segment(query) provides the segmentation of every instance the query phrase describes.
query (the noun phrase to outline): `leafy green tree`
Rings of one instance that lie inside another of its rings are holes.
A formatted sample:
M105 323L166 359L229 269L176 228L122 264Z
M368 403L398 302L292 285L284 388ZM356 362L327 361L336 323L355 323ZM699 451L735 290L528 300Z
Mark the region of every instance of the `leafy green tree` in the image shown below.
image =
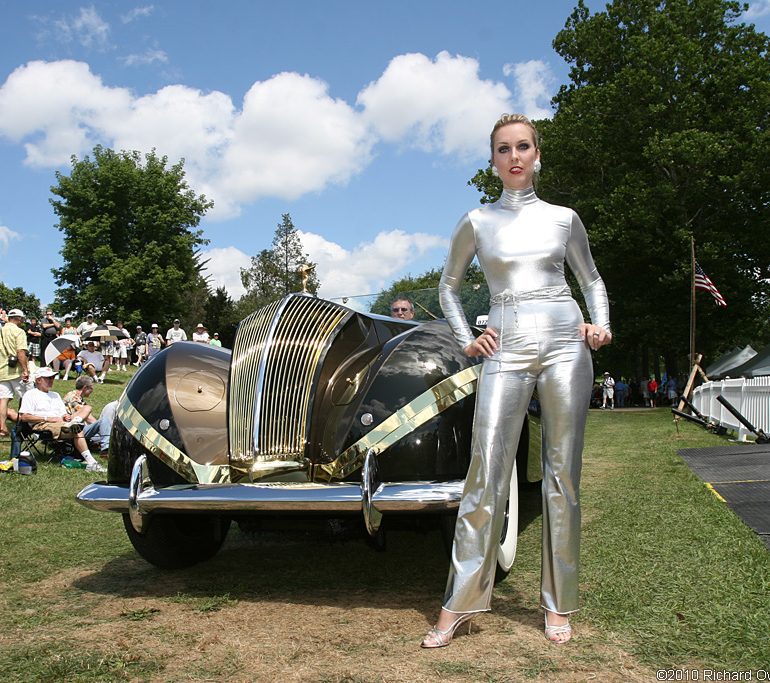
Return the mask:
M35 317L39 318L41 314L41 307L40 300L35 296L26 292L23 288L19 287L10 288L0 281L0 303L7 311L13 308L18 308L28 317Z
M260 251L256 256L252 256L250 268L241 268L241 280L246 292L237 305L238 312L244 317L254 310L284 296L289 293L303 291L303 277L299 269L305 266L311 267L305 287L308 292L315 294L320 284L314 269L315 265L303 251L301 242L289 213L282 214L282 222L277 226L272 243L272 248Z
M232 348L235 330L240 319L236 313L235 303L229 295L224 287L218 287L215 292L209 294L205 307L203 318L210 334L219 333L220 340L225 347Z
M610 293L615 342L603 353L616 371L645 373L662 355L670 372L685 365L689 346L690 238L695 238L697 259L728 301L728 308L717 308L706 293L697 294L697 349L711 359L734 344L766 343L770 308L770 211L770 131L770 66L768 37L738 20L742 5L724 0L616 0L592 16L581 0L554 42L554 48L570 65L570 80L553 99L557 110L551 122L540 122L543 169L539 194L546 200L575 207L588 227L594 256ZM489 200L495 196L496 186L485 169L471 180Z
M167 157L158 157L154 151L143 156L138 152L115 151L98 146L93 149L93 157L72 158L70 176L57 172L57 184L50 189L56 198L50 200L59 221L57 228L63 233L62 266L52 270L58 287L56 304L59 309L81 313L91 309L98 316L131 322L171 320L187 311L193 293L200 293L202 263L197 249L208 242L196 228L202 217L213 204L202 195L198 196L187 186L182 160L168 167Z

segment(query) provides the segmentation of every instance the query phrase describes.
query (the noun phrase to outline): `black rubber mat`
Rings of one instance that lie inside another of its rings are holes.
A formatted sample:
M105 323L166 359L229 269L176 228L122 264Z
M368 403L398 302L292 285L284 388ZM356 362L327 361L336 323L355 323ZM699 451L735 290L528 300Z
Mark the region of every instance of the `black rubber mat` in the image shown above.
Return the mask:
M752 446L741 447L706 449L680 449L679 454L697 476L709 483L743 481L770 480L770 445L758 447ZM765 449L760 452L757 448Z
M770 549L770 444L764 445L740 445L709 448L683 449L678 452L694 473L705 482L710 484L736 514L759 535L764 544Z
M770 502L770 481L753 483L740 483L712 484L713 488L726 500L731 508L749 525L758 533L770 535L770 515L768 509Z

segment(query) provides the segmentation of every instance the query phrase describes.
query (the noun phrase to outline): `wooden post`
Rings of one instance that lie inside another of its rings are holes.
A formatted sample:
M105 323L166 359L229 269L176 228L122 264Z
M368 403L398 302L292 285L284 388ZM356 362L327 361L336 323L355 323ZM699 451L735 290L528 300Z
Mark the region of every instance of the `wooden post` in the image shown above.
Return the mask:
M699 364L702 358L702 354L696 354L694 361L683 395L688 400L690 400L696 375L699 373L708 381L707 377L701 368ZM684 402L681 398L677 409L683 412L686 406Z

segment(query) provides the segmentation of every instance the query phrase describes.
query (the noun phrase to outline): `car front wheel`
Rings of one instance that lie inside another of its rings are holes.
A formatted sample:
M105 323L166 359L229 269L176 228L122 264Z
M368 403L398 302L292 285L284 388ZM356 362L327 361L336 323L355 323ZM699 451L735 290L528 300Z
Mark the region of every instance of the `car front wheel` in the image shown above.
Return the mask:
M128 514L123 514L123 521L129 539L137 552L148 562L162 569L182 569L209 559L217 553L223 544L231 523L230 519L217 516L183 515L155 515L149 520L145 530L141 533L136 531Z

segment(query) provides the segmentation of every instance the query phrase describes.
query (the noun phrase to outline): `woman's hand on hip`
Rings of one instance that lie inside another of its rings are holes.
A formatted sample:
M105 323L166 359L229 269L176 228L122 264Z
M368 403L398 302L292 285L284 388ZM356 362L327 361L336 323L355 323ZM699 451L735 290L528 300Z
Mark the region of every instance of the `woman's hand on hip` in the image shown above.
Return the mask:
M589 346L593 351L597 350L603 346L611 343L612 339L612 334L603 327L587 323L584 323L579 326L581 337Z
M476 357L480 356L489 357L493 355L497 349L497 341L498 333L493 327L487 327L481 335L463 349L465 354L470 357Z

